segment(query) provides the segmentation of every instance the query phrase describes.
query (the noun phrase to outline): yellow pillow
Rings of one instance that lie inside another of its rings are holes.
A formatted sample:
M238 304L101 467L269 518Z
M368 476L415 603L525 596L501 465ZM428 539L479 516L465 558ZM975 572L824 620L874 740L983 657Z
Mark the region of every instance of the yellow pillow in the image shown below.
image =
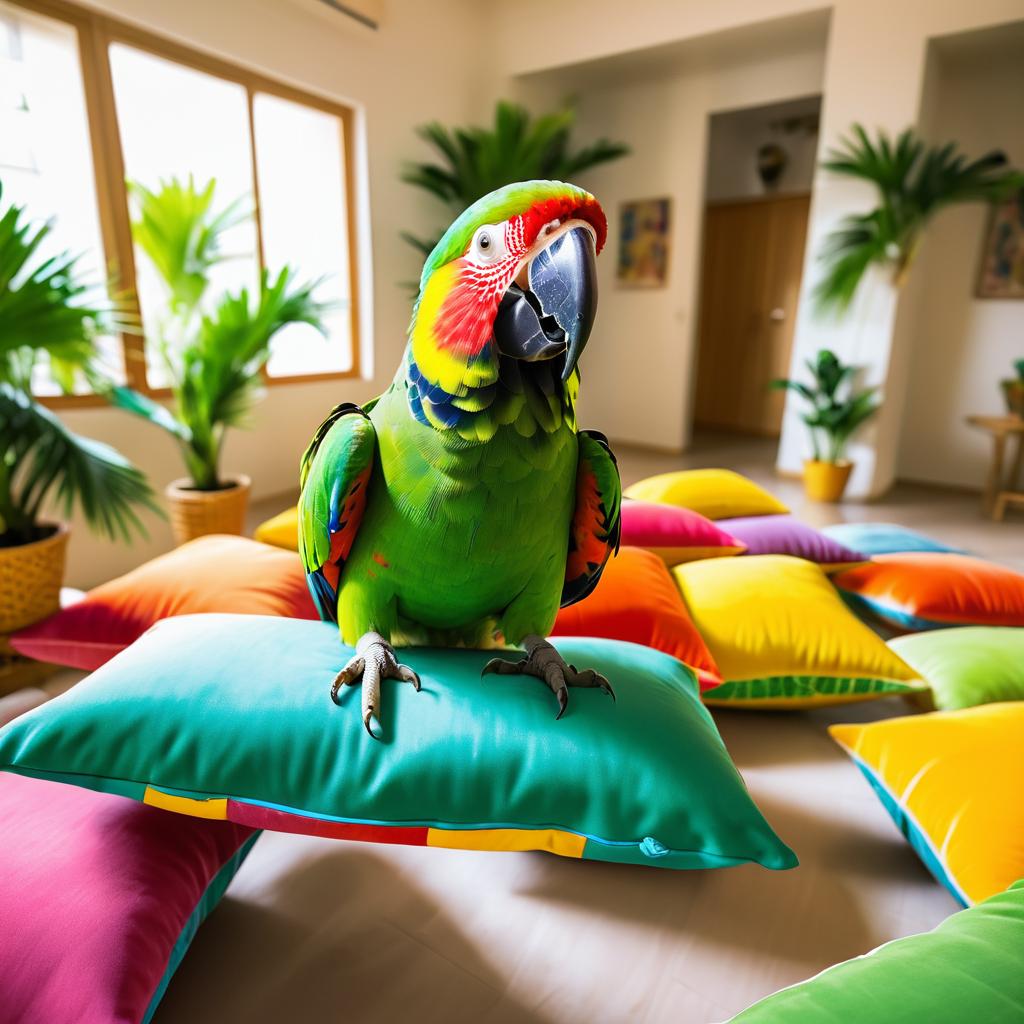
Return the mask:
M693 620L717 663L725 683L704 693L706 703L758 708L785 708L846 703L925 688L921 679L869 628L859 621L846 607L818 565L792 556L763 555L690 562L672 569Z
M632 485L624 491L625 495L638 500L686 507L712 520L737 517L787 513L789 509L769 493L742 475L726 469L698 469L671 472L650 477Z
M297 507L293 506L261 524L255 529L254 538L258 541L292 551L298 551L298 516Z
M861 724L831 726L830 734L853 758L904 835L934 875L966 906L1001 892L1024 874L1024 702L1011 702Z

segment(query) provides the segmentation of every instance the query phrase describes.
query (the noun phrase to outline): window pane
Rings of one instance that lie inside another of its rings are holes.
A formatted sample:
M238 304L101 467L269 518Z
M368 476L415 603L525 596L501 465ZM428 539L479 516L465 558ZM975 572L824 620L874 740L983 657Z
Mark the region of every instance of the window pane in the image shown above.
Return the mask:
M316 296L336 304L326 318L327 340L308 325L293 325L281 331L273 340L273 353L267 370L275 377L350 370L353 366L347 213L343 125L340 117L266 94L254 96L255 142L264 260L272 275L287 263L302 280L324 278Z
M0 3L0 180L3 184L3 202L25 206L30 219L36 222L53 221L52 231L37 251L37 260L68 251L79 256L80 277L98 287L91 301L102 300L107 273L96 201L93 168L76 30L67 24ZM107 370L123 380L123 358L119 340L112 337L99 340ZM33 390L40 395L60 393L44 359L35 368Z
M191 175L200 190L211 179L216 182L212 209L218 212L240 197L252 206L253 184L247 98L244 87L119 43L110 46L110 60L127 178L153 190L174 176L185 183ZM204 305L206 309L227 290L236 291L241 287L254 288L259 281L255 221L250 216L224 232L221 251L233 257L213 267ZM147 343L148 382L156 388L168 382L154 345L166 307L166 287L144 253L136 245L137 288Z

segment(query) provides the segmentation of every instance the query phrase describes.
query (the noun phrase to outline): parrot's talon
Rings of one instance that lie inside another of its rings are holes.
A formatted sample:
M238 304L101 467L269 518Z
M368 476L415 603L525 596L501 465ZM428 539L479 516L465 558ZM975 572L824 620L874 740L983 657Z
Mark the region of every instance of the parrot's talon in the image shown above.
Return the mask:
M331 699L337 705L341 705L339 691L343 686L361 683L362 691L362 702L361 715L364 727L371 738L378 740L382 737L374 732L371 723L374 718L380 724L379 711L381 700L381 679L389 678L410 683L418 693L422 688L418 674L408 666L399 663L393 647L379 633L369 632L362 636L356 646L356 653L338 673L331 687Z
M528 657L513 662L495 658L487 662L481 672L482 676L487 674L510 675L532 675L546 684L556 697L559 706L556 721L562 718L568 706L569 688L575 686L600 689L615 701L615 693L606 677L590 669L580 671L573 665L567 663L550 643L537 636L527 636L524 641Z

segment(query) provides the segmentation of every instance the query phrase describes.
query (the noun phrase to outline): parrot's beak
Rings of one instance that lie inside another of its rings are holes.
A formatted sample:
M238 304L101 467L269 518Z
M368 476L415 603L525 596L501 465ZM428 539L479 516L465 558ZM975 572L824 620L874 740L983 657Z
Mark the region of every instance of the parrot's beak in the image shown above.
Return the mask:
M575 368L590 335L597 308L596 254L594 230L585 221L571 219L544 237L527 256L501 301L494 325L494 336L499 351L510 357L527 361L549 360L565 354L561 380L567 380Z

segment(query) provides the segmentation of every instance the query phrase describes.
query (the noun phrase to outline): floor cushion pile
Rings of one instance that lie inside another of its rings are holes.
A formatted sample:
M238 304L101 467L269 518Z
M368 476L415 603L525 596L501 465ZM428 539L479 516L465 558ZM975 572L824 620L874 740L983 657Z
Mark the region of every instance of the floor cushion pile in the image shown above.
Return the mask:
M390 679L384 682L381 737L368 737L358 712L359 688L350 689L338 708L328 695L332 679L353 652L340 644L334 624L278 618L208 614L167 619L72 690L11 722L0 733L0 769L101 790L179 812L257 827L355 840L489 850L543 849L563 856L673 868L727 867L752 861L774 869L793 867L797 859L758 812L700 699L694 674L675 658L642 646L601 639L559 639L556 646L569 663L603 672L615 688L615 701L598 689L574 688L561 721L552 692L534 677L480 676L493 651L406 649L402 659L421 675L422 691Z
M958 625L1024 626L1024 575L1003 566L970 556L950 553L922 553L879 555L870 562L834 575L833 581L844 593L849 601L889 625L908 632Z
M720 520L718 525L746 545L746 555L788 555L808 560L820 565L827 571L837 571L865 561L869 556L845 545L795 518L790 514L752 516Z
M730 1024L963 1024L1015 1024L1024 1019L1024 973L1019 962L1024 944L1024 880L976 906L953 915L930 932L892 941L862 956L833 966L807 981L776 992L731 1019Z
M1024 628L971 626L910 634L890 640L889 646L927 682L932 703L938 710L955 710L987 703L1006 701L1024 701Z
M6 1022L80 1022L84 1024L149 1021L203 919L216 905L257 838L253 830L228 822L186 818L104 794L5 773L0 774L0 1019Z
M917 674L886 646L885 642L847 610L820 567L810 562L787 556L764 555L686 563L673 570L691 617L710 649L725 683L703 695L708 703L757 708L788 708L853 702L891 694L905 694L923 688Z
M706 644L691 619L670 573L660 558L651 552L637 548L623 547L608 562L594 591L582 601L560 610L552 630L553 636L589 636L623 640L657 649L678 658L693 670L703 690L721 684L722 678Z
M177 615L211 612L275 615L304 619L318 618L298 557L250 539L235 536L215 535L196 539L88 592L84 599L19 632L9 639L12 647L25 657L91 671L130 645L157 621Z
M965 553L960 549L948 545L923 533L901 525L888 523L870 522L866 523L844 523L828 525L822 528L822 532L838 542L869 556L884 554L922 552L934 552Z
M864 724L836 725L829 728L834 739L851 755L892 818L932 873L965 906L995 895L1024 875L1024 702L990 704L966 710L915 715Z
M704 516L687 508L630 499L624 499L621 512L621 544L647 549L656 554L669 566L687 561L741 554L746 546L737 538Z
M775 497L746 477L727 469L696 469L671 472L647 478L626 488L624 496L638 500L684 507L713 520L754 515L785 514L790 510Z

